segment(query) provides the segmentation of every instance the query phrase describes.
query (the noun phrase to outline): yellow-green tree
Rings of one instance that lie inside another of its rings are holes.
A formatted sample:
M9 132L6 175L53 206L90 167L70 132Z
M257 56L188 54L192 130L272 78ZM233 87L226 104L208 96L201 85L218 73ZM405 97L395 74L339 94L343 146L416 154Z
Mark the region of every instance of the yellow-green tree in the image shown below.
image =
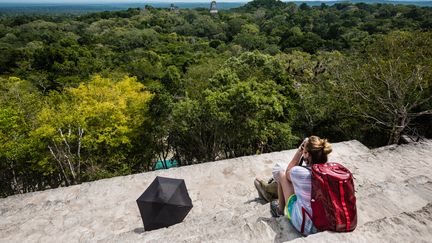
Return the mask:
M61 175L66 185L80 183L85 175L85 179L98 179L98 175L105 176L128 173L132 165L128 164L128 152L132 148L135 141L139 139L140 127L146 116L146 106L151 94L145 90L143 85L137 82L135 78L127 77L119 81L115 81L98 76L94 76L87 84L82 83L76 88L68 88L62 94L56 93L51 93L46 105L37 116L39 126L31 135L40 138L47 144L47 148Z
M31 138L28 135L29 131L35 128L35 117L39 110L41 103L41 96L37 89L29 82L15 77L11 77L7 79L0 78L0 196L5 196L17 193L22 193L39 189L43 186L40 179L45 176L41 169L35 161L42 161L39 153L35 151Z

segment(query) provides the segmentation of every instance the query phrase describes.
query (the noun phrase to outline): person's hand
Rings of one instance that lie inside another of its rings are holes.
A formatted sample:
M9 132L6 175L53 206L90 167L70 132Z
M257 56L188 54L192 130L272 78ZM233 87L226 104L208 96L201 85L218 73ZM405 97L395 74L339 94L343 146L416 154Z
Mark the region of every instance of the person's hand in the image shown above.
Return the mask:
M304 149L304 147L306 144L308 140L308 138L305 138L301 144L299 148L299 149L302 153Z

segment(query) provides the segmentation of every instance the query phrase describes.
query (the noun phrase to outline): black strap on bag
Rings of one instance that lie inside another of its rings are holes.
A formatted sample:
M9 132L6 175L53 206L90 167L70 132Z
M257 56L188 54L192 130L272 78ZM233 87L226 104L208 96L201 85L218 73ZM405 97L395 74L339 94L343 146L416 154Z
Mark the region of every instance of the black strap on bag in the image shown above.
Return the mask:
M302 166L304 159L303 155L302 155L299 162L298 166Z

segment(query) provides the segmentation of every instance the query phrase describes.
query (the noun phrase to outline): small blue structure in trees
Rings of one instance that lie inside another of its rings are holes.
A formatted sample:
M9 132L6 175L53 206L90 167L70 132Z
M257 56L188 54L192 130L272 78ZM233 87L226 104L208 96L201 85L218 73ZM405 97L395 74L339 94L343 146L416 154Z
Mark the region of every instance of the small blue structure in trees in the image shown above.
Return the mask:
M153 170L167 169L173 167L178 167L179 165L177 160L157 160L153 167Z

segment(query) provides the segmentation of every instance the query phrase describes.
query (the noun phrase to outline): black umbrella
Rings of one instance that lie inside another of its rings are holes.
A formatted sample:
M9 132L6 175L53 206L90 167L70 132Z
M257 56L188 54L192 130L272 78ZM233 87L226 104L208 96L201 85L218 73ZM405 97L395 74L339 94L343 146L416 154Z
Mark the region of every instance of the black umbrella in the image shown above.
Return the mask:
M176 179L157 176L155 179L139 198L136 200L138 205L143 222L146 231L167 227L183 221L186 216L193 206L183 179Z

